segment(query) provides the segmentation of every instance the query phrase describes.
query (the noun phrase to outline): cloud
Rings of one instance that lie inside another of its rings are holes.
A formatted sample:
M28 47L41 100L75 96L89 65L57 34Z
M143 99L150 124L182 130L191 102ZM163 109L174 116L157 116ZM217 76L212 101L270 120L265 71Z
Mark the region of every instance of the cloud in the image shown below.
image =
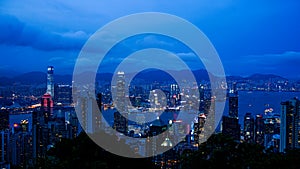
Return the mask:
M0 44L6 45L25 46L31 47L40 50L47 50L45 51L54 50L80 50L83 45L89 36L88 34L81 30L72 32L71 31L67 32L52 32L42 28L43 27L36 27L30 26L22 22L15 17L8 15L0 15L0 21L1 19L0 28L1 32L0 37Z

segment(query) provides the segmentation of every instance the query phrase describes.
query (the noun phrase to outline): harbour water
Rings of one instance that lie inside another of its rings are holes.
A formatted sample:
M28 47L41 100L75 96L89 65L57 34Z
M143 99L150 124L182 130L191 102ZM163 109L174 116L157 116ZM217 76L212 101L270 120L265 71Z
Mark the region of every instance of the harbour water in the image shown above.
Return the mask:
M259 114L263 115L266 108L273 108L273 113L280 114L281 104L281 102L287 101L295 97L300 98L300 92L277 92L255 91L239 91L238 94L238 101L239 121L240 125L241 123L241 128L243 128L243 120L246 113L249 112L254 116L258 114ZM113 124L113 113L117 110L111 109L109 109L103 112L103 113L108 123L112 126ZM228 99L227 98L225 105L224 110L217 110L220 116L224 115L228 115L229 109ZM170 119L172 119L172 114L167 114L163 113L161 117L161 119L165 122L166 122ZM220 130L220 124L217 129L217 131Z

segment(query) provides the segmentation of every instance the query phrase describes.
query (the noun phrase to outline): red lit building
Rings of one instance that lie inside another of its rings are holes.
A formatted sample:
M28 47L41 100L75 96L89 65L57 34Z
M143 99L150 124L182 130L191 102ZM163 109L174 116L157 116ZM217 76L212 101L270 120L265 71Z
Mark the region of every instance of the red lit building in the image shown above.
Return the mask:
M51 95L49 93L45 93L42 97L42 99L41 106L47 108L52 108L53 106L53 101Z

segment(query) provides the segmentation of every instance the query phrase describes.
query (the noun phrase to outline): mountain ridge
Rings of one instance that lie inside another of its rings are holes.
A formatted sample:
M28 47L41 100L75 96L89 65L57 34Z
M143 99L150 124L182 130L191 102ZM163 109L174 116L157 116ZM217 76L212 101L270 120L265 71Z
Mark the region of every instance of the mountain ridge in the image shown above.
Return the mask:
M0 76L0 86L10 85L18 83L26 85L33 84L41 84L46 83L47 79L47 73L38 71L31 71L33 72L22 73L24 74L13 76L15 77ZM272 74L255 73L249 76L226 76L226 81L247 81L278 80L282 80L286 81L290 79L278 75ZM168 73L158 70L149 70L137 73L135 77L136 78L142 79L146 81L161 81L172 80L172 77ZM209 75L217 77L211 74L210 74L204 69L200 69L192 71L195 77L198 82L203 81L209 81ZM58 74L54 74L54 79L55 83L62 84L72 84L72 75L68 74L62 75ZM97 73L96 80L98 81L105 80L103 81L111 80L114 74L110 73ZM186 78L186 74L188 70L181 70L177 71L171 71L176 74L179 78Z

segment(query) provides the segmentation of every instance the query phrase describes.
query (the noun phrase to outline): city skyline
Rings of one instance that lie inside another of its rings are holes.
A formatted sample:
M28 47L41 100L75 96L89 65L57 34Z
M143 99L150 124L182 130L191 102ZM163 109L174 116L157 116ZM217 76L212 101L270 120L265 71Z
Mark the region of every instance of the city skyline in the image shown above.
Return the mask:
M289 78L299 78L298 71L300 52L299 42L300 36L300 25L297 19L300 15L298 11L300 3L296 1L280 2L281 1L267 2L254 1L248 2L231 1L213 2L209 1L173 2L148 1L134 2L123 2L119 1L101 2L94 1L91 3L83 4L78 1L66 2L38 2L31 0L27 2L7 1L1 1L0 26L1 33L0 38L0 48L2 52L0 71L0 75L7 74L17 74L34 71L41 71L49 65L55 65L57 74L72 74L75 62L82 47L88 38L101 27L113 20L123 16L140 12L163 12L182 17L198 27L210 40L215 47L223 64L226 75L235 75L246 76L257 73L274 74ZM141 49L153 44L173 52L186 61L195 70L203 67L193 64L195 55L180 45L178 50L173 47L174 43L168 39L151 35L133 38L123 42L113 54L115 56L107 60L107 64L114 64L121 54L129 54L131 50ZM111 71L106 66L104 71ZM190 9L187 11L182 9Z

